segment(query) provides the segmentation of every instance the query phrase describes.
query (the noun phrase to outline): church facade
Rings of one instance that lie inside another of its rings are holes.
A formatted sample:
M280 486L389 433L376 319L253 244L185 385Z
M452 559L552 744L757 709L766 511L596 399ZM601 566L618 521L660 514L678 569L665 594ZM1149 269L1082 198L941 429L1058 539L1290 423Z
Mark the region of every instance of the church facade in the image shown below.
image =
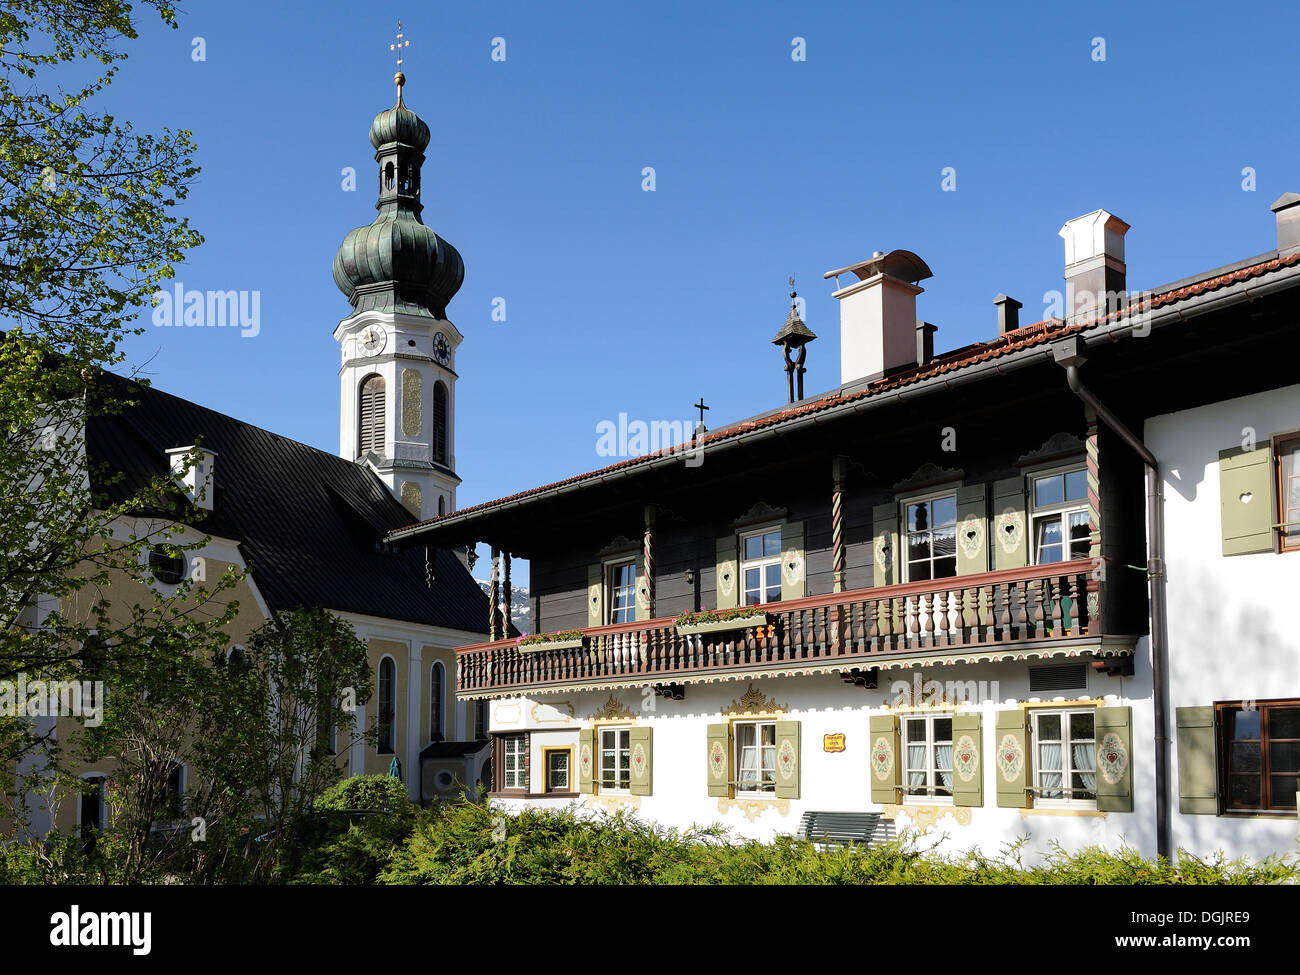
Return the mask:
M1021 326L1016 300L998 295L996 338L935 355L934 326L918 319L917 298L932 271L915 253L897 250L830 272L841 311L841 385L823 396L801 397L807 346L816 338L793 311L775 341L786 351L787 406L698 436L689 452L667 450L415 524L388 535L395 545L447 547L483 542L493 547L492 583L515 556L530 560L533 637L510 637L494 612L491 640L457 651L457 697L490 703L495 797L508 807L580 805L592 809L625 809L672 827L719 823L740 836L800 835L810 818L829 813L879 813L874 829L916 827L947 849L996 853L1023 837L1030 852L1129 845L1146 855L1294 853L1300 742L1300 642L1286 622L1289 596L1300 590L1300 391L1292 368L1300 348L1300 199L1290 193L1275 204L1277 249L1140 294L1126 291L1125 223L1102 209L1065 223L1065 283L1059 315Z
M341 744L337 758L345 775L400 773L414 801L476 792L489 761L486 706L455 697L455 648L485 638L489 616L487 598L471 575L465 551L394 550L385 535L413 520L455 511L455 355L464 337L445 315L465 273L459 253L421 222L420 175L430 130L403 102L400 74L396 105L376 116L370 130L378 177L377 217L345 236L332 275L353 309L333 332L341 350L339 453L316 449L170 394L108 375L103 379L134 405L113 416L92 416L85 426L85 452L102 493L117 504L152 478L175 472L178 488L205 511L199 523L182 526L176 544L207 542L175 560L158 545L140 569L151 587L170 595L185 580L219 579L229 566L246 575L238 587L217 597L221 606L237 600L240 613L226 632L232 654L273 614L301 607L323 607L350 623L368 648L376 693L356 709L357 728L377 728L377 742ZM85 795L29 796L33 834L107 823L103 787L111 762L82 768L80 776L100 784ZM142 512L114 526L121 537L157 537L174 524L158 512ZM62 740L74 733L77 717L33 718ZM201 466L186 475L175 465L195 443L202 446ZM33 626L56 607L75 616L85 608L37 604L25 622ZM174 790L188 791L190 770L175 768ZM122 600L131 599L132 579L121 579Z

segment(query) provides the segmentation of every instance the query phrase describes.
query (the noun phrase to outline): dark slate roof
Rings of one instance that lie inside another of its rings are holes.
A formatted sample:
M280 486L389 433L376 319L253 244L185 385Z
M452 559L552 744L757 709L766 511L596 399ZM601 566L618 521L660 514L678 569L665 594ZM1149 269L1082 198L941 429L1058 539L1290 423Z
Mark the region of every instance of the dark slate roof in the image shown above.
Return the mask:
M419 759L432 758L461 758L478 753L490 744L490 738L480 738L470 741L451 741L433 742L420 752Z
M87 446L97 489L114 502L126 501L153 478L168 474L167 449L196 443L216 453L214 510L193 525L204 533L237 541L258 587L272 611L308 606L485 633L489 600L452 550L437 552L433 589L426 587L423 546L392 554L376 550L385 533L410 523L410 515L370 469L156 389L106 375L105 385L135 404L114 415L92 415L87 425Z

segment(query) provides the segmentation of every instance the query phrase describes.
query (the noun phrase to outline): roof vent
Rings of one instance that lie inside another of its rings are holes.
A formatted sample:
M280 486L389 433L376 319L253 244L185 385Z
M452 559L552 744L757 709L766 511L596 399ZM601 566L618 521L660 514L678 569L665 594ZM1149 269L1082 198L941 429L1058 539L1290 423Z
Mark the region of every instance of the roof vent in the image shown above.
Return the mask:
M1059 232L1065 244L1065 277L1066 284L1065 307L1068 321L1078 321L1107 314L1125 305L1126 267L1124 256L1124 237L1131 226L1107 211L1100 209L1066 222Z
M1029 689L1031 693L1045 692L1072 689L1087 689L1087 663L1038 667L1030 667L1029 672Z
M1019 327L1019 310L1023 307L1022 303L1004 294L1000 294L994 299L994 303L997 307L998 325L998 334L1001 336Z
M215 452L195 445L190 445L166 450L169 460L170 470L190 502L200 509L209 511L213 510ZM197 461L192 465L187 465L187 457L192 451L196 451Z
M1300 194L1289 191L1272 204L1271 209L1276 215L1278 248L1279 256L1285 257L1300 251Z

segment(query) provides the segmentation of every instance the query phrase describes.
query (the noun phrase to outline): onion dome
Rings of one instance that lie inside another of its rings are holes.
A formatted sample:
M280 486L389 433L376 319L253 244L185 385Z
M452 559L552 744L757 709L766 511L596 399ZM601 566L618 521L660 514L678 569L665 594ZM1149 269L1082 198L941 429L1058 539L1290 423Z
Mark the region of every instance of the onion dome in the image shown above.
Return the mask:
M333 262L333 279L356 311L375 310L445 318L446 307L464 282L464 263L458 251L423 223L420 196L421 168L430 138L429 126L403 103L402 88L406 78L399 72L396 78L398 92L396 105L374 117L369 133L379 171L378 215L370 225L357 228L346 234Z

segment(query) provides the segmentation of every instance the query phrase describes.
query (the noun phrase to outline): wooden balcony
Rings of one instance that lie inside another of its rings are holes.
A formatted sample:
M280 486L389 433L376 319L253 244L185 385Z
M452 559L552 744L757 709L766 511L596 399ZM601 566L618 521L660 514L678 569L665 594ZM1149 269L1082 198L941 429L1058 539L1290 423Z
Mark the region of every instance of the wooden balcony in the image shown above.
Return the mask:
M696 635L679 635L671 617L585 629L585 646L522 653L514 640L471 645L458 650L457 689L463 697L498 696L505 692L677 684L775 674L865 670L877 667L1091 653L1099 657L1133 652L1134 637L1103 641L1098 630L1100 584L1091 577L1093 562L1081 560L963 577L864 589L766 604L770 626Z

